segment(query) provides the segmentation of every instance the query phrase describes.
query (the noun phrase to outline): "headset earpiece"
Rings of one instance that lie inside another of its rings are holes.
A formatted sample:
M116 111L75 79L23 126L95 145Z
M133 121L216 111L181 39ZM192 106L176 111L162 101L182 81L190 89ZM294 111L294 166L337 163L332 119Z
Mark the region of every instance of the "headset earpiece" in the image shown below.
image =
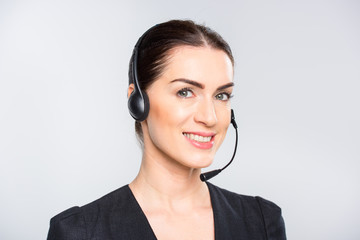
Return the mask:
M149 100L147 94L136 87L135 87L133 91L130 95L128 101L128 107L130 114L135 120L140 122L145 120L147 118L149 111L150 106L149 105Z
M137 69L138 57L138 52L139 46L140 46L143 39L146 35L152 28L151 28L145 32L139 39L134 48L133 52L131 68L132 74L130 81L134 84L134 89L132 93L130 95L128 101L128 107L130 115L135 119L135 120L140 122L145 120L147 118L149 111L150 106L149 102L149 98L145 92L141 90L138 79Z

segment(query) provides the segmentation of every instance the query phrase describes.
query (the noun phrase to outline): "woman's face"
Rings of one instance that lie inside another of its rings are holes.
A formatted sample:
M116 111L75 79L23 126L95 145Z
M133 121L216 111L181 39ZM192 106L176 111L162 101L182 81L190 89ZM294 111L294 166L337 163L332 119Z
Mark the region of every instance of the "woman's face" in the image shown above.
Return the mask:
M215 154L225 137L230 121L230 98L233 86L233 65L225 52L207 47L180 46L172 50L169 61L161 76L151 84L147 91L150 103L150 109L148 117L142 124L144 135L144 154L154 159L159 159L188 168L201 168L209 166L212 162Z

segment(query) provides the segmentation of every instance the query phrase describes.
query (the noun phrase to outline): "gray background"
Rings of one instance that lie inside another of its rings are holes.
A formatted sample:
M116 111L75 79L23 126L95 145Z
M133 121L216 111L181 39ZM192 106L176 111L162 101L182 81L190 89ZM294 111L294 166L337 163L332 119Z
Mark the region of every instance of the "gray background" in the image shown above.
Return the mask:
M133 131L133 121L128 113L126 99L128 62L135 42L146 29L157 23L175 18L190 18L206 24L219 32L231 44L236 60L235 78L236 86L232 104L236 113L240 135L238 154L232 166L212 181L219 186L248 195L259 195L272 200L282 207L289 240L351 240L360 239L359 143L360 31L360 1L164 1L69 1L8 1L0 0L0 239L46 239L50 217L74 205L83 205L131 181L137 172L141 156ZM231 157L234 141L234 131L229 127L229 133L211 168L223 166Z

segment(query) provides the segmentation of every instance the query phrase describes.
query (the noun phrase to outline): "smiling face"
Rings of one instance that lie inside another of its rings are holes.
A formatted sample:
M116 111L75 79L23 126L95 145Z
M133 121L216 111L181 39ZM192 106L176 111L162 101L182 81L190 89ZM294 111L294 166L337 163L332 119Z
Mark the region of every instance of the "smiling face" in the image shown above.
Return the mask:
M230 122L230 99L233 83L233 67L231 61L225 52L208 47L179 46L171 51L169 61L161 76L151 84L147 90L150 103L150 110L147 119L141 123L144 135L144 159L149 158L175 166L181 166L185 168L201 168L209 166L212 162L216 152L225 138L226 132Z

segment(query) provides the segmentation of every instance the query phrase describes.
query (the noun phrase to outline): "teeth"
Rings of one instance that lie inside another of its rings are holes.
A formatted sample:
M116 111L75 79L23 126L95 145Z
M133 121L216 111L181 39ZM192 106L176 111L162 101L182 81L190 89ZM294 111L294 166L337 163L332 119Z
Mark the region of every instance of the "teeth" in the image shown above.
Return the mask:
M211 136L207 137L205 137L198 135L194 134L184 133L185 136L191 140L194 140L200 142L210 142L211 138L212 138Z

